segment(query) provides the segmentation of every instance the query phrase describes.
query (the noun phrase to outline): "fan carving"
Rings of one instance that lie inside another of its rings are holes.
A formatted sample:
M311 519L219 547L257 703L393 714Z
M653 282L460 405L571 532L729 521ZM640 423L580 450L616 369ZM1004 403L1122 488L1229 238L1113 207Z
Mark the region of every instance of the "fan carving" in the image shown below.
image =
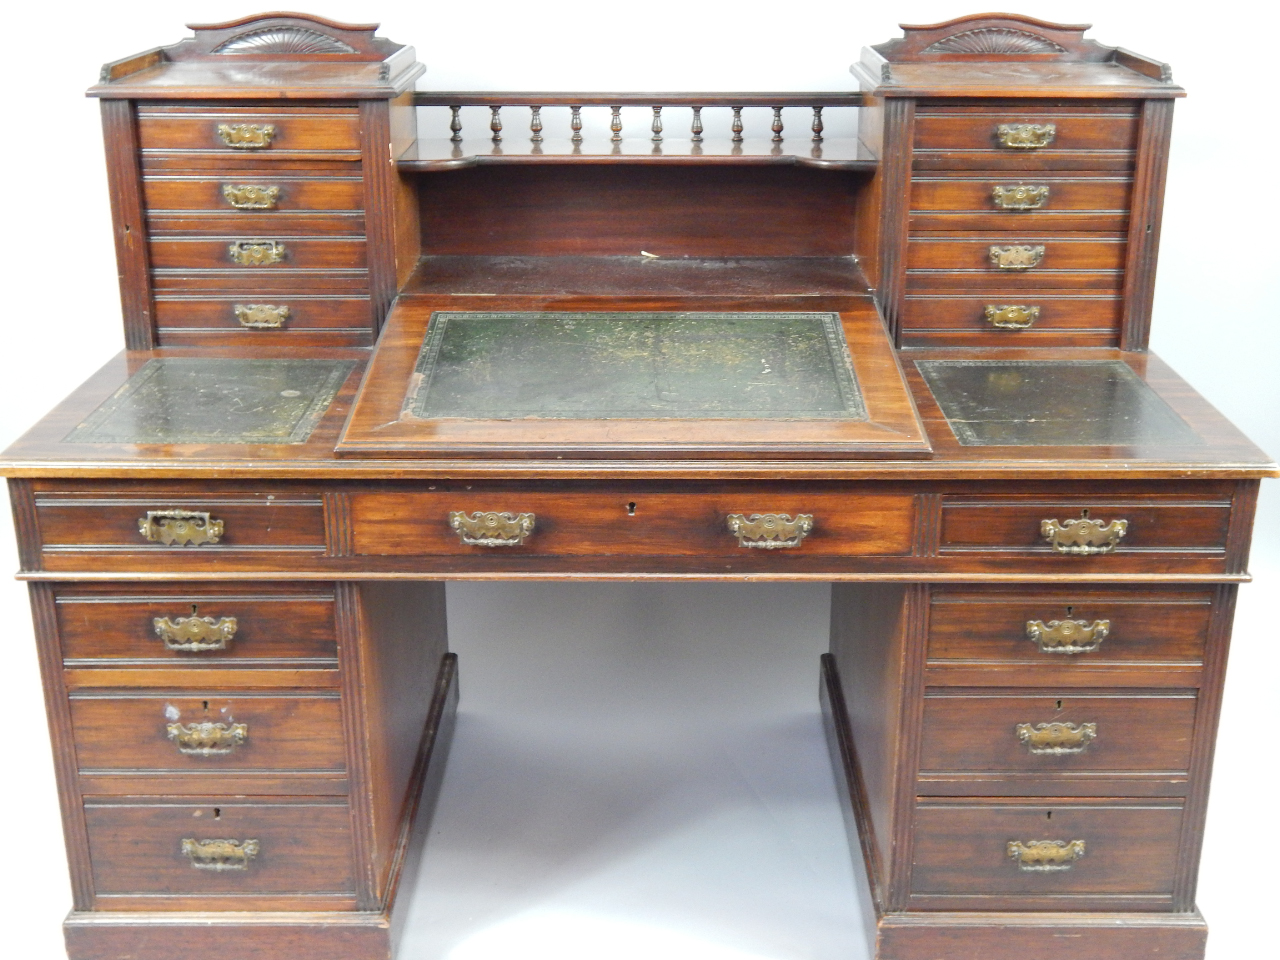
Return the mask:
M313 30L297 27L270 27L239 35L219 45L214 52L218 54L339 54L356 53L355 48L331 36Z
M1036 54L1065 52L1065 48L1042 36L1009 28L989 27L962 32L935 42L925 49L923 53L952 54Z

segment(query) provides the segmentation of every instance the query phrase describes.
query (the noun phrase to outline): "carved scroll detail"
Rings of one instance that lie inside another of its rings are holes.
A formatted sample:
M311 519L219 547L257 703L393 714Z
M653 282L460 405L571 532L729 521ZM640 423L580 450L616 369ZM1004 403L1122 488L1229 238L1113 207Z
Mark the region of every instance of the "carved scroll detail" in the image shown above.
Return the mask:
M996 137L999 144L1005 148L1018 149L1039 149L1049 146L1056 136L1056 124L999 124L996 128Z
M754 514L749 517L742 514L729 514L726 519L729 531L738 537L739 547L770 549L797 548L814 527L813 515L799 514L793 519L789 514Z
M461 511L450 511L449 516L450 527L459 534L462 544L490 547L519 546L533 532L535 525L535 513L475 512L469 515Z
M1039 266L1043 258L1045 251L1045 245L991 245L989 249L989 261L1000 270L1015 271L1025 271Z
M1046 624L1042 621L1027 621L1026 632L1029 639L1038 644L1041 653L1057 653L1071 655L1096 651L1109 633L1110 620L1096 620L1091 624L1081 620L1052 620Z
M1085 841L1078 839L1073 841L1051 840L1036 840L1025 843L1018 841L1009 841L1006 848L1008 857L1016 862L1020 870L1031 872L1056 872L1069 870L1074 863L1085 855Z
M286 305L248 304L234 304L234 311L237 321L244 327L250 329L281 329L290 315L290 308Z
M962 32L935 42L924 49L923 53L980 54L1017 54L1064 53L1065 48L1043 36L1011 28L987 27Z
M252 150L269 148L276 132L275 124L255 124L241 123L239 124L217 124L217 133L226 145L231 148Z
M1029 753L1037 755L1065 755L1082 753L1097 736L1097 724L1090 722L1077 725L1061 722L1052 722L1038 724L1020 723L1015 726L1015 734L1020 742L1027 747Z
M1115 520L1105 524L1101 521L1084 517L1061 524L1055 519L1041 521L1041 534L1059 554L1094 555L1112 552L1127 532L1128 521L1123 519Z
M167 509L169 510L148 511L146 516L138 520L139 533L147 540L167 545L190 545L217 544L224 532L224 521L212 518L208 512Z
M222 191L224 198L232 208L248 210L260 210L275 209L280 193L279 187L248 184L239 185L223 184Z
M177 745L179 752L185 755L206 757L226 755L231 753L245 742L248 736L247 723L203 722L186 725L179 723L171 723L167 725L167 737Z
M1003 186L999 185L993 187L992 195L994 204L1001 209L1010 210L1024 210L1039 209L1044 207L1050 195L1050 188L1046 185L1020 185Z
M193 868L216 871L239 870L246 870L253 859L258 855L260 848L260 841L256 839L237 840L233 839L215 839L197 840L193 838L183 838L180 844L180 852L189 859Z
M238 622L236 617L223 617L216 619L210 616L200 617L192 616L173 619L157 617L153 619L153 627L157 636L162 639L168 650L186 652L209 652L227 649L237 630Z

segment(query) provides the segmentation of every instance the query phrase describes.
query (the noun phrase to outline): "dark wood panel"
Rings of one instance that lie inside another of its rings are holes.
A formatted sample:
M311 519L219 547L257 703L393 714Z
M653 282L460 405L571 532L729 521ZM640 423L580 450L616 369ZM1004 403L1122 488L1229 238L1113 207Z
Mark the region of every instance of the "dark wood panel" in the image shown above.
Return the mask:
M100 105L106 147L107 171L126 345L128 349L141 350L154 347L152 292L149 281L150 267L143 198L139 181L139 133L132 102L104 99Z
M299 294L270 301L272 306L288 306L289 313L281 331L370 328L370 305L367 297L315 297ZM163 330L188 329L214 329L223 328L236 331L246 330L236 317L235 306L260 302L252 299L251 293L235 297L186 299L174 297L159 298L156 302L157 326ZM252 330L254 334L271 333L265 330Z
M1023 333L1055 332L1071 330L1119 331L1122 300L1114 297L1063 296L1060 291L1042 296L1025 292L1011 293L1011 299L1000 299L997 294L981 297L960 295L927 297L906 297L903 309L903 328L917 334L925 331L954 333L962 331L988 333L991 345L1022 346ZM1031 327L1021 330L994 328L985 313L987 305L999 307L1010 304L1039 307L1039 314ZM157 309L163 311L163 305L158 302Z
M984 103L974 107L945 107L926 105L917 108L914 143L917 150L993 150L1017 156L1036 156L1051 152L1133 150L1136 146L1138 124L1131 110L1120 112L1103 112L1092 107L1044 109L1033 101L1005 107ZM1003 147L997 137L997 127L1006 124L1053 124L1056 129L1051 143L1043 149L1024 149Z
M149 152L217 151L237 157L249 156L257 161L270 160L276 155L336 151L358 151L360 147L360 125L358 112L351 108L323 107L269 107L241 105L219 106L142 104L137 111L140 147ZM249 149L229 146L219 134L218 127L224 124L273 125L275 130L267 148Z
M161 238L153 238L150 244L152 266L154 270L214 269L244 274L252 283L259 274L282 270L351 269L363 269L367 266L366 245L362 238L324 239L288 234L269 234L264 236L262 232L249 231L216 238L191 237L181 239L166 235ZM284 256L280 262L259 266L242 266L232 259L230 245L242 241L256 242L262 240L273 240L284 245Z
M364 237L367 221L362 213L280 213L268 211L229 211L208 213L166 212L150 214L147 220L153 242L172 238L177 235L227 237L259 236L276 237L322 237L343 236Z
M982 268L963 270L914 270L907 272L906 289L909 295L945 294L950 295L976 294L1000 298L999 303L1022 303L1026 298L1041 296L1059 296L1072 293L1099 296L1118 295L1122 290L1124 279L1123 271L1060 270L1042 266L1022 273Z
M1013 282L1050 283L1053 271L1066 270L1107 271L1123 269L1126 245L1123 240L1081 239L1070 236L1048 236L1031 230L1032 223L1027 221L1025 230L1015 235L994 235L960 238L938 238L913 235L907 246L907 270L972 270L1000 276L1015 278ZM991 263L990 250L992 246L1044 246L1044 253L1037 266L1021 271L1002 270Z
M933 178L918 176L912 179L910 201L912 214L944 212L953 213L980 213L990 215L995 222L1017 223L1035 230L1042 224L1059 222L1062 213L1069 211L1090 213L1100 225L1091 229L1104 230L1102 215L1126 213L1130 206L1130 178L1038 176L1011 177L1002 173L984 176L948 177ZM994 199L995 188L1021 185L1048 187L1048 195L1034 210L1002 209Z
M272 210L282 212L305 211L356 211L364 209L363 182L359 176L287 176L270 170L253 169L220 176L146 176L143 181L143 194L147 208L153 215L160 211L233 211L247 218L258 218L272 211L237 209L231 205L224 193L224 187L250 185L276 189Z

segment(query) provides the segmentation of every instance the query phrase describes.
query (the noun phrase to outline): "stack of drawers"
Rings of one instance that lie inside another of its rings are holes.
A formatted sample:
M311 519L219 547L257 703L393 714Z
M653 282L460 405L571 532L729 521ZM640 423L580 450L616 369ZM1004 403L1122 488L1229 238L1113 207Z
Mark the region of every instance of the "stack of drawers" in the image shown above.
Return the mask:
M137 107L137 125L158 345L291 344L297 346L365 346L372 342L372 315L367 251L360 109L357 104L256 105L141 102Z
M925 101L916 106L911 161L905 287L900 322L903 346L1118 346L1120 341L1127 246L1140 108L1134 101Z

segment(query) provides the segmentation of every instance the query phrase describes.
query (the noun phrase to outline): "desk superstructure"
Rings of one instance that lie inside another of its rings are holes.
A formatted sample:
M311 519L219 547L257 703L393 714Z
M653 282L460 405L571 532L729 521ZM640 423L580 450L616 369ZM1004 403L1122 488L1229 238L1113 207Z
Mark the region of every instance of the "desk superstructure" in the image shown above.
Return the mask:
M297 14L194 27L194 38L104 66L100 83L127 348L5 454L24 577L30 584L75 900L65 931L73 960L167 960L173 955L382 959L395 950L397 903L442 775L457 695L457 660L447 649L442 580L454 578L820 579L837 582L820 692L876 958L1197 959L1205 948L1194 888L1233 604L1246 564L1258 483L1276 467L1147 349L1172 101L1182 94L1163 63L1082 38L1085 28L989 14L918 28L862 54L850 94L574 94L417 93L414 51L359 27ZM857 138L826 133L839 110L858 110ZM442 129L418 129L419 106L450 108ZM609 135L583 134L589 110L607 111Z

